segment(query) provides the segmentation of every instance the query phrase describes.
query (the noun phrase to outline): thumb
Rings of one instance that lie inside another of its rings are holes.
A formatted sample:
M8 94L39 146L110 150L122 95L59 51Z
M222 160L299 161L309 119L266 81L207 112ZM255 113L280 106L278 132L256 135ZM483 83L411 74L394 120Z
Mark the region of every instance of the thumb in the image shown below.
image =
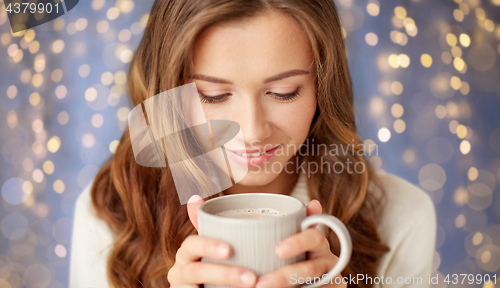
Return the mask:
M198 209L200 206L204 201L199 195L195 195L191 196L189 200L188 199L187 208L188 216L192 224L195 228L197 231L198 229Z

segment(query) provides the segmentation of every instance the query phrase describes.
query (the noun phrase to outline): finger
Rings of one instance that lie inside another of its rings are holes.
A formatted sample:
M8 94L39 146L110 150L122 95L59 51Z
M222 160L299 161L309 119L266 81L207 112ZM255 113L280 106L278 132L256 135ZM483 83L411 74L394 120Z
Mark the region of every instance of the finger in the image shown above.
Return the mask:
M280 258L287 259L298 255L307 252L311 252L315 253L323 251L326 253L331 253L329 247L328 240L324 236L318 229L310 228L303 231L293 235L285 239L277 245L276 249L276 253Z
M176 261L180 261L185 263L190 262L196 261L203 257L211 258L216 259L226 259L230 256L231 252L231 247L226 243L222 241L216 239L208 238L196 235L191 235L186 238L177 252L176 257Z
M181 268L180 273L182 283L191 284L209 284L225 286L242 287L253 287L257 279L255 273L242 267L222 265L204 262L191 262Z
M311 200L307 206L307 216L319 214L323 213L322 212L322 207L319 201L314 199L315 200Z
M261 277L257 280L256 288L276 288L289 287L297 285L299 280L303 285L306 278L310 277L311 281L315 277L321 277L336 263L331 263L327 260L322 258L309 260L286 266L278 270L265 275Z
M203 202L204 204L204 200L198 195L192 195L188 201L187 206L187 210L189 218L196 230L198 230L198 217L197 219L198 213L198 209Z

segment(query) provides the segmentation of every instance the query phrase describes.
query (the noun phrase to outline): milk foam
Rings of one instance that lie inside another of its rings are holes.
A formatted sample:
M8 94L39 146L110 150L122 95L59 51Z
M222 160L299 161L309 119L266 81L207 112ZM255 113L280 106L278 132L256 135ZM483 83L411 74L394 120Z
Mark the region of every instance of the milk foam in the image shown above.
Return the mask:
M273 209L267 208L245 208L243 209L236 209L224 211L216 214L218 216L234 218L267 218L280 217L285 216L285 214L279 211Z

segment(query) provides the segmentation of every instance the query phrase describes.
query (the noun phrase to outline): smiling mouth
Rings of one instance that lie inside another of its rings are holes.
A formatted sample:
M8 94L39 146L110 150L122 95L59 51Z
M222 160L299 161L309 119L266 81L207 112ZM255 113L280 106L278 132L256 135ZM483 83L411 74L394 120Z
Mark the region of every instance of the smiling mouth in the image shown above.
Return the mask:
M259 157L268 153L270 153L274 152L277 148L281 146L282 145L277 145L277 146L271 149L263 151L258 151L258 149L254 149L257 151L255 152L248 153L252 150L246 150L246 152L241 151L237 151L231 150L230 151L240 156L248 158L254 158Z

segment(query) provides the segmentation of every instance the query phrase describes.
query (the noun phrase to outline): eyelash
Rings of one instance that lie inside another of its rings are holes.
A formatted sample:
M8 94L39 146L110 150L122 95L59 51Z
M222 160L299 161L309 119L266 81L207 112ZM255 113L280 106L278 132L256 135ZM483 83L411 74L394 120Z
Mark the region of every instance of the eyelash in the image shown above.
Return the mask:
M215 96L206 96L199 92L201 100L202 103L213 104L224 102L226 100L230 93L226 93L221 95ZM298 89L293 92L289 94L280 94L272 92L267 92L269 93L275 96L272 97L282 102L290 102L296 99L296 98L301 95L298 93L299 89Z

